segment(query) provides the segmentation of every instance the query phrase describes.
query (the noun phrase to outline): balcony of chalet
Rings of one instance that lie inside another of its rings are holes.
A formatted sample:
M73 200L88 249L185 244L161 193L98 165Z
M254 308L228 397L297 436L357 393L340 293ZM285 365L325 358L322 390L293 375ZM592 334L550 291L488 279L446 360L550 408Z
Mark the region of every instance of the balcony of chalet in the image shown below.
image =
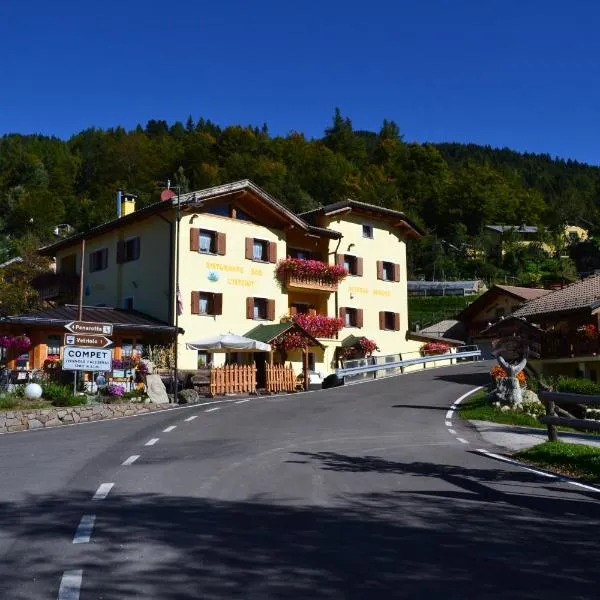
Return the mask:
M51 305L62 305L76 302L78 297L79 289L79 276L75 273L57 273L49 272L36 276L32 282L33 287L38 291L40 302Z
M576 358L591 357L600 355L600 339L597 328L593 325L583 327L578 330L564 334L552 331L546 332L541 341L541 350L540 354L542 359L571 359Z
M277 264L277 276L284 289L289 292L297 291L327 294L337 291L339 282L349 273L343 266L329 264L316 258L304 258L288 257Z

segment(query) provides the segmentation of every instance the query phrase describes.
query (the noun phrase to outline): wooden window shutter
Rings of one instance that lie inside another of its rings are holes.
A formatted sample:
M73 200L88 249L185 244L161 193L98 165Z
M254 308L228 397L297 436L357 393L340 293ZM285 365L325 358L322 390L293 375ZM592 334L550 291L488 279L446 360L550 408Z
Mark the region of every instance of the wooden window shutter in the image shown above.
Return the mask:
M194 314L199 314L200 306L200 292L198 291L192 291L191 294L191 313Z
M385 313L384 311L380 311L379 314L379 329L381 330L385 330Z
M276 242L269 242L268 251L268 258L270 263L276 263L277 261L277 246Z
M275 300L271 299L267 300L267 320L274 321L275 319Z
M308 314L311 316L316 316L317 314L317 312L315 308L309 308L308 310Z
M345 259L345 255L343 254L338 254L336 261L337 265L340 266L344 266Z
M225 255L226 253L226 234L224 233L217 232L216 237L216 246L217 254L220 255Z
M394 282L399 282L400 280L400 265L398 264L394 264Z
M123 263L125 260L125 242L123 241L118 241L117 244L117 253L116 257L117 263Z
M246 315L247 319L253 319L254 317L254 298L252 297L247 297L246 304Z
M344 307L340 307L339 310L339 316L344 322L345 325L346 312L346 308Z
M197 228L190 228L190 251L193 251L198 252L199 250L199 236L200 230Z
M356 326L360 328L363 327L363 309L357 309L356 312Z
M290 316L295 316L297 313L297 308L294 306L290 306L289 308L289 312Z
M253 242L254 242L253 238L245 238L245 258L248 259L252 260L253 258Z
M400 313L394 313L394 328L396 331L400 330Z
M213 296L213 314L216 315L222 315L222 311L223 295L222 293L214 293Z
M361 257L357 257L356 260L356 265L357 271L356 275L359 276L363 276L363 260Z
M377 279L379 280L383 280L383 261L377 261Z

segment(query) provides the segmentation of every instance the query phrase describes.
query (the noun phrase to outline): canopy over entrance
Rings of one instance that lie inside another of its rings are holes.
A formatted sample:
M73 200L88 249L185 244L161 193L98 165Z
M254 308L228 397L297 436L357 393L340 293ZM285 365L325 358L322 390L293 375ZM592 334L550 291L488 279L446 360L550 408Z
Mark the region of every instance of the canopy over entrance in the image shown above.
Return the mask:
M259 352L270 352L271 348L270 344L247 337L229 333L210 337L187 343L185 344L188 349L203 351L213 353L248 352L248 353Z

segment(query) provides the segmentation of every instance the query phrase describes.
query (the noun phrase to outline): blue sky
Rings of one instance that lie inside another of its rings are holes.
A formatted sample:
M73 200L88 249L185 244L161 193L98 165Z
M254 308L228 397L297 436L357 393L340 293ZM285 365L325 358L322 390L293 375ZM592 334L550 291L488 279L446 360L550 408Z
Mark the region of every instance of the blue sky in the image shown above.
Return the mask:
M352 119L355 128L377 130L384 117L396 120L408 141L460 141L538 152L600 164L600 79L598 75L600 3L593 0L370 0L299 0L210 0L158 2L134 0L91 2L25 0L1 3L0 24L2 90L0 94L0 133L44 133L66 138L87 127L132 127L153 118L185 121L188 115L208 118L222 125L268 123L271 133L282 134L295 130L318 138L328 126L336 106Z

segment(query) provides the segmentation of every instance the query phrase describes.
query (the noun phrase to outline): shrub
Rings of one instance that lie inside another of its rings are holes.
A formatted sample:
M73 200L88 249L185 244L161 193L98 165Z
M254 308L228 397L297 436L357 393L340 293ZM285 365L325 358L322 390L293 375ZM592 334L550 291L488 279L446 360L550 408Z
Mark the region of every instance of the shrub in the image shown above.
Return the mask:
M109 396L114 396L123 397L123 396L125 392L125 387L121 385L111 383L106 387L106 391Z
M42 390L42 397L56 405L54 401L59 401L63 399L69 399L72 395L72 387L70 386L51 381L41 382Z
M556 391L560 392L581 394L588 395L600 395L600 384L599 384L587 379L560 377L556 383Z
M58 398L51 402L53 406L58 407L67 407L78 406L87 404L87 398L84 396L77 396L69 395L69 396Z
M0 410L11 410L17 407L20 403L20 399L16 397L11 394L7 394L6 396L0 398Z

